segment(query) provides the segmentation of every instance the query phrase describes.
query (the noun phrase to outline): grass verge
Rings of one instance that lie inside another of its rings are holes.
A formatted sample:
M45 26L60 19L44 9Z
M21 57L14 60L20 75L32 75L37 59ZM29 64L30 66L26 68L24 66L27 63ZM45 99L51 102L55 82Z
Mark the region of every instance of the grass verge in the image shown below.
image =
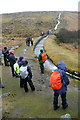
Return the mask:
M49 36L46 40L44 45L44 49L45 48L48 55L53 61L56 65L57 65L59 61L64 61L66 63L67 67L70 71L77 71L78 73L78 52L76 51L70 50L64 47L64 45L60 45L60 47L57 43L56 45L55 36L53 35L51 36Z

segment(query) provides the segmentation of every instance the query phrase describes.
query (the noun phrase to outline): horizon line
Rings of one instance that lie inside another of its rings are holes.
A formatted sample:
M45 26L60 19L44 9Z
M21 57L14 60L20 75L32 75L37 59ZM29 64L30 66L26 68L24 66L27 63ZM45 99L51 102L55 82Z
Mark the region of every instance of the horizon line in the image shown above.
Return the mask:
M60 10L48 11L36 11L38 10L34 11L35 10L31 11L22 11L12 12L8 12L0 13L0 15L7 14L13 14L17 13L21 13L25 12L23 13L28 12L80 12L80 11L76 11L75 9L74 11L72 10L67 11L69 10L62 10L58 11Z

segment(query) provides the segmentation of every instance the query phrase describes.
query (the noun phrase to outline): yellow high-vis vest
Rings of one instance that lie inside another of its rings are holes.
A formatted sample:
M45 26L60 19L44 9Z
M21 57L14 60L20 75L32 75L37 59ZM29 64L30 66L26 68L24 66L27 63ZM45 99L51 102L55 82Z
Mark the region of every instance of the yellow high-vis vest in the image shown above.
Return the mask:
M18 64L17 61L14 65L14 70L18 75L20 73L20 69Z

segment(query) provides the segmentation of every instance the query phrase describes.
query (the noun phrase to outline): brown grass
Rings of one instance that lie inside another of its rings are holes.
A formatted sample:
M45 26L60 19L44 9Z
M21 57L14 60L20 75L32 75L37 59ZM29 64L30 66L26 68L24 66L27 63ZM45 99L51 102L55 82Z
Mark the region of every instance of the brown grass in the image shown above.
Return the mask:
M77 31L78 29L78 13L65 13L63 19L67 22L67 26L65 26L66 29L70 31Z
M74 13L75 14L72 13L67 14L65 17L64 15L64 19L67 21L68 27L67 25L67 29L71 31L75 31L76 30L77 32L78 28L78 14Z

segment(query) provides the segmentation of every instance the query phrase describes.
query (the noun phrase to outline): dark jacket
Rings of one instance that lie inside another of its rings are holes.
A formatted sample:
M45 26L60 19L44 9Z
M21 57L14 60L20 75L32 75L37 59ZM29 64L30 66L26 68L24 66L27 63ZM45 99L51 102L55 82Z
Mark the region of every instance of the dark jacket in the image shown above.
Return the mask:
M67 85L69 84L69 80L67 76L66 75L66 63L65 65L64 61L61 61L58 65L58 69L56 70L54 70L60 72L60 73L62 80L62 84L63 84L62 88L58 90L54 90L54 92L58 92L56 93L61 94L67 91Z
M40 53L38 59L39 63L43 63L42 58L42 54L44 53Z
M4 55L4 59L8 57L9 53L9 50L3 50L2 53Z
M16 57L15 59L14 55L10 54L9 57L10 66L13 66L16 62Z
M28 74L29 72L28 77L32 78L32 74L31 67L29 65L27 68Z

